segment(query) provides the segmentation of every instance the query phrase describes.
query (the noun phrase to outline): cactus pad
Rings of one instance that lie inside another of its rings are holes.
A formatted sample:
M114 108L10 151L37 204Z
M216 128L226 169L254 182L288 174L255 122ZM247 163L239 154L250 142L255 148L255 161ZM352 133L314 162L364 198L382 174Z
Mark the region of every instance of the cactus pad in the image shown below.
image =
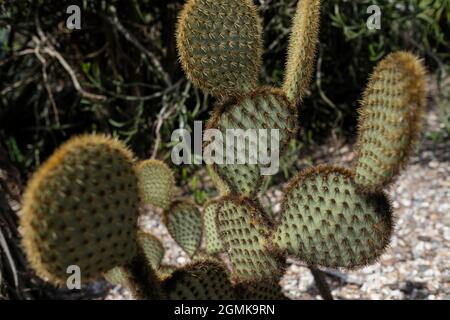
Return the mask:
M66 270L68 266L75 265L80 267L83 282L95 279L114 267L125 264L134 254L136 246L136 232L139 200L136 174L133 165L133 157L130 151L118 141L104 136L88 135L72 139L59 148L35 174L28 184L23 200L23 214L21 218L21 227L24 248L32 266L40 276L55 284L64 284L68 276Z
M123 267L115 267L104 274L105 279L110 283L114 285L119 285L122 287L127 288L131 291L136 291L132 289L134 285L132 279L132 277L129 272L127 268Z
M318 42L320 19L320 14L321 0L302 0L298 2L297 11L294 20L288 51L288 60L287 64L286 77L284 81L283 89L286 93L287 97L296 104L302 101L306 94L313 74L316 49Z
M271 254L265 249L266 241L269 237L270 227L266 220L262 211L253 201L245 198L237 198L230 196L222 199L220 205L217 221L218 230L231 261L233 271L232 278L235 283L261 282L259 281L278 279L284 272L284 261L276 254Z
M367 194L359 193L354 182L354 174L349 170L325 166L321 166L301 173L291 181L282 203L281 221L277 227L273 237L274 246L304 261L310 266L339 267L351 269L369 264L377 259L388 245L393 227L390 203L385 193Z
M363 190L370 191L380 190L388 184L392 182L406 164L409 154L414 150L420 130L423 115L426 103L424 68L418 59L410 53L398 52L389 55L377 67L371 77L360 110L359 138L357 144L357 157L354 165L356 174L355 181Z
M170 300L235 300L235 295L234 290L229 279L229 275L225 265L214 260L205 260L203 261L197 261L174 272L171 277L164 282L164 288Z
M221 240L219 236L216 224L217 214L219 205L218 201L210 201L205 204L203 212L203 231L206 250L209 254L216 254L224 252L224 248Z
M148 160L140 163L137 167L140 196L144 204L149 204L159 208L166 209L168 208L172 199L174 187L175 187L175 180L172 172L168 166L164 162L157 160Z
M196 205L195 204L185 200L179 200L172 203L169 209L165 213L164 218L164 222L170 234L180 247L192 258L201 244L202 232L202 226L201 215Z
M181 14L177 30L177 45L181 63L190 80L198 87L215 96L225 96L239 94L251 91L256 87L262 62L262 29L260 20L255 6L251 0L188 0Z
M227 184L232 192L251 197L256 194L263 178L261 174L262 168L266 168L270 165L261 164L262 159L258 159L258 152L261 148L270 157L274 148L271 139L272 130L277 128L279 136L274 141L281 155L289 142L295 135L297 131L297 113L281 90L263 87L247 95L236 98L227 99L216 106L214 113L208 124L208 129L219 129L222 134L224 149L220 157L223 157L223 164L214 164L213 167L216 172ZM267 138L262 140L267 143L267 148L258 142L264 131L256 131L256 138L249 144L249 137L236 139L234 135L227 140L227 133L228 129L256 130L265 129ZM233 153L225 150L234 150L235 160L240 156L244 156L246 164L240 164L235 161L233 165L225 163L229 158L228 154ZM212 144L205 143L204 151ZM260 164L250 164L248 159L253 159L253 163ZM238 144L238 139L245 143Z
M147 262L148 262L150 267L154 270L158 270L160 266L162 260L164 256L165 250L160 240L154 236L145 232L139 231L138 234L138 243L140 247L145 256Z

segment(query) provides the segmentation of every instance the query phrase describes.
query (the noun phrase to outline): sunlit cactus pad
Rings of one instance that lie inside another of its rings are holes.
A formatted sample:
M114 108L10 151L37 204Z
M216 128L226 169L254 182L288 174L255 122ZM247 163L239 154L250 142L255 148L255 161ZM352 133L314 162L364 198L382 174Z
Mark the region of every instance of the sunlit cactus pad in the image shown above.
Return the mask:
M188 0L180 16L177 32L177 45L181 63L186 73L192 82L200 88L213 95L218 96L233 95L251 91L256 87L262 62L262 26L255 6L251 0Z
M139 188L141 199L144 204L149 204L159 208L166 209L168 208L172 199L175 186L175 180L172 172L168 166L162 161L152 159L140 162L137 167L138 178L139 184Z
M229 255L232 266L232 278L235 283L240 283L257 282L267 280L271 280L279 278L284 273L284 261L276 254L270 254L266 249L266 242L269 237L270 226L268 224L263 213L257 204L250 200L245 198L239 198L230 196L221 200L217 223L220 236Z
M174 201L164 215L164 222L171 236L190 257L194 256L194 255L200 246L202 235L202 225L201 214L196 205L190 201L184 200Z
M291 33L288 51L288 58L283 88L288 98L295 104L299 103L306 96L315 66L316 49L319 41L320 12L321 4L321 0L302 0L298 1L296 14L293 21L292 33Z
M268 168L271 159L267 159L267 164L262 164L264 160L262 156L270 157L276 145L281 155L289 142L295 135L297 131L297 112L281 90L267 87L262 87L251 93L240 97L227 99L223 102L218 104L208 124L208 129L219 129L222 133L224 148L222 153L218 152L216 156L222 157L224 162L230 159L229 154L234 154L236 164L215 164L214 168L217 173L227 184L234 193L249 196L256 194L261 185L262 177L260 168ZM227 129L257 130L250 144L248 137L239 145L236 140L227 139ZM218 141L213 140L212 144L205 141L205 153L210 154L206 151ZM239 155L247 162L241 165L237 160ZM272 134L276 134L273 130L278 130L278 137L274 136L272 145ZM258 131L263 128L266 131ZM276 174L276 171L268 175ZM250 160L255 164L250 164Z
M233 300L236 298L234 290L230 281L228 272L224 264L213 260L204 260L194 262L174 272L164 283L164 288L170 300Z
M72 139L59 148L36 173L28 184L23 200L23 214L21 218L21 229L23 236L23 245L32 266L40 276L56 284L65 283L68 275L67 268L72 265L80 267L83 281L92 280L116 266L125 264L135 254L136 234L139 200L136 175L134 170L133 157L126 147L116 140L107 137L95 135L87 135Z
M425 76L424 68L419 60L414 55L403 52L398 52L389 55L378 65L371 77L363 99L360 114L359 136L357 144L357 157L355 162L356 182L365 190L372 191L379 190L391 183L406 164L409 156L416 147L426 103Z
M301 259L310 265L316 265L328 267L339 267L351 269L374 262L383 252L389 242L393 226L390 203L385 193L365 194L359 193L354 182L354 174L348 170L334 167L323 166L304 171L292 180L285 194L282 204L281 222L277 227L273 239L275 247L291 255Z
M217 216L219 205L219 201L210 201L204 206L203 215L203 232L206 250L210 254L215 254L219 253L224 252L224 247L219 235L216 224Z

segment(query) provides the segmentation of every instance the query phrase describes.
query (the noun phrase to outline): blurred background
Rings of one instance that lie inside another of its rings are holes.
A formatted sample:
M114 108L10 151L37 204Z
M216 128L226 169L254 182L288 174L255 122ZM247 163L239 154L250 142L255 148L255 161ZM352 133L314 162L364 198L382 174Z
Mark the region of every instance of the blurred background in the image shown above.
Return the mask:
M187 81L178 63L174 34L178 14L184 0L86 0L82 1L40 0L0 1L0 299L5 298L119 298L127 295L101 282L81 291L69 292L45 285L29 270L21 249L17 228L21 192L31 173L63 142L73 135L89 132L109 133L128 143L141 159L152 157L170 161L171 135L175 129L192 127L195 120L208 120L214 101ZM319 163L349 164L353 158L352 147L355 137L359 101L373 67L387 54L395 50L409 50L422 57L427 67L429 92L427 119L421 145L407 171L391 190L396 210L398 227L391 246L378 265L350 273L326 270L334 294L339 298L427 299L450 299L450 274L448 268L450 257L450 76L450 0L326 0L324 4L316 71L309 96L299 108L301 130L282 162L281 172L267 184L263 202L277 212L284 183L300 169ZM264 65L261 74L261 83L278 86L283 78L287 42L297 0L255 0L264 23L265 35ZM196 202L202 204L215 193L204 166L173 166L181 194L193 195ZM285 292L291 299L317 298L311 277L299 261L293 261L283 281ZM81 30L67 30L67 5L78 4L82 10ZM367 29L367 8L374 3L381 8L381 30ZM143 223L164 238L168 236L151 211ZM168 239L168 259L174 263L184 263L187 257L172 247Z

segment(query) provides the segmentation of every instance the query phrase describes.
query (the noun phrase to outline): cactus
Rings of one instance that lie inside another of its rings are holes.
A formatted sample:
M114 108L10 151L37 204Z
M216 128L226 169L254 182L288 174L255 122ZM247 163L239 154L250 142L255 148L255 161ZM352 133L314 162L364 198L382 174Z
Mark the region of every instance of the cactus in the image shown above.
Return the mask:
M132 258L135 251L136 231L139 201L136 176L133 165L133 154L117 140L97 135L87 135L73 138L58 149L36 173L28 184L23 200L23 213L20 224L23 236L23 245L31 264L39 276L57 285L65 283L67 278L67 267L75 265L82 269L83 280L88 281L101 275L117 265L122 265Z
M238 97L230 98L217 105L208 124L208 129L218 129L222 132L226 153L219 155L223 156L224 164L214 164L213 168L220 178L223 179L233 193L253 197L257 192L263 178L260 167L257 163L258 147L259 136L262 132L252 138L246 138L245 145L240 147L234 136L227 139L227 129L262 129L279 130L279 137L274 141L281 154L289 142L296 135L297 129L296 119L297 115L294 108L281 90L267 87L262 87L249 94ZM235 159L243 155L245 159L253 159L253 164L226 164L229 154L234 154ZM273 151L272 141L268 139L267 144L269 148L269 157ZM267 138L272 134L268 130ZM206 144L205 149L210 145Z
M360 115L359 133L357 145L357 157L353 167L356 173L356 183L369 192L383 189L389 184L393 182L395 178L405 166L409 156L416 146L426 102L424 79L425 70L416 57L409 53L401 52L396 52L385 58L377 67L371 77L359 111Z
M222 199L219 205L219 210L217 218L217 225L219 233L224 245L228 252L233 269L232 278L234 283L257 282L275 279L282 276L284 269L284 262L276 253L272 254L266 250L265 245L270 233L270 226L266 217L257 204L247 198L238 198L231 196Z
M159 270L160 266L165 253L165 250L160 240L154 236L148 233L139 230L138 235L138 243L142 250L145 256L148 263L153 270Z
M180 16L177 31L177 45L181 63L190 80L200 88L213 95L220 97L230 95L237 95L251 91L256 88L261 65L262 47L262 26L256 8L251 0L188 0Z
M332 296L320 267L355 269L376 262L388 245L395 224L389 198L383 191L400 174L417 142L425 104L424 69L419 60L410 53L398 52L390 55L377 66L370 80L362 102L355 162L350 169L324 165L304 170L290 181L284 195L280 215L272 217L260 206L257 197L264 178L261 164L214 164L209 167L211 177L221 198L207 202L201 215L196 205L188 200L172 200L175 179L167 166L158 160L143 161L136 165L131 152L115 139L94 135L75 138L64 145L40 168L31 180L24 195L21 225L25 250L32 266L40 276L55 284L65 283L67 266L75 264L81 267L85 281L95 280L103 274L109 281L128 287L138 299L285 299L279 284L287 265L287 256L299 258L311 269L323 298L331 300ZM217 129L224 133L228 129L278 129L280 154L297 132L297 104L306 96L312 73L320 20L320 0L299 0L289 47L286 75L282 89L259 87L257 83L262 51L260 19L251 0L188 0L181 14L178 26L177 43L182 66L193 83L208 93L220 98L208 124L208 129ZM160 265L165 250L158 239L139 230L137 224L139 209L145 203L164 209L164 221L170 234L192 259L190 264L179 267ZM225 134L226 151L256 155L254 145L232 148ZM226 253L231 263L229 271L217 253ZM203 238L207 253L199 249ZM204 150L211 146L205 143Z
M132 276L129 271L126 268L122 267L115 267L104 274L104 278L110 283L114 285L118 285L127 288L132 292L136 292L138 288L135 288L135 284L132 280Z
M203 222L203 231L206 250L209 254L216 254L224 252L224 247L219 235L216 224L217 213L219 208L219 201L210 201L204 205L202 220Z
M137 167L140 196L143 203L152 205L159 208L166 209L169 207L172 198L175 185L175 180L172 172L168 166L164 162L157 160L147 160L139 163Z
M192 258L201 244L202 230L202 226L201 215L196 205L195 204L185 200L179 200L173 202L168 210L164 214L164 222L169 232L173 238L183 249Z
M388 245L393 226L390 202L387 196L380 192L368 195L358 192L354 179L354 173L349 170L327 166L323 166L303 171L291 181L286 191L282 204L282 211L281 218L272 239L276 251L280 250L297 257L313 266L338 267L351 269L369 264L375 261Z
M313 74L315 57L319 31L321 0L299 0L298 7L294 18L293 25L288 51L288 58L286 72L283 87L287 97L296 105L303 100L307 93L307 90Z
M229 279L228 271L223 263L207 259L209 260L200 260L175 271L172 276L164 281L164 289L169 299L174 300L236 300L235 292Z

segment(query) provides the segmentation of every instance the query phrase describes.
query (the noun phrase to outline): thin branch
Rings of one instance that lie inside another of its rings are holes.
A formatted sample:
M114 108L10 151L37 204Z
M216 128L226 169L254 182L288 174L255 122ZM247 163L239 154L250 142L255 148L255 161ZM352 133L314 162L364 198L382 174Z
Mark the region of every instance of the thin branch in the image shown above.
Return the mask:
M114 8L110 9L114 17L107 17L107 19L124 37L128 41L132 44L150 59L152 63L161 76L166 85L170 86L172 83L168 74L163 68L161 63L158 59L152 52L147 49L127 30L119 20Z

